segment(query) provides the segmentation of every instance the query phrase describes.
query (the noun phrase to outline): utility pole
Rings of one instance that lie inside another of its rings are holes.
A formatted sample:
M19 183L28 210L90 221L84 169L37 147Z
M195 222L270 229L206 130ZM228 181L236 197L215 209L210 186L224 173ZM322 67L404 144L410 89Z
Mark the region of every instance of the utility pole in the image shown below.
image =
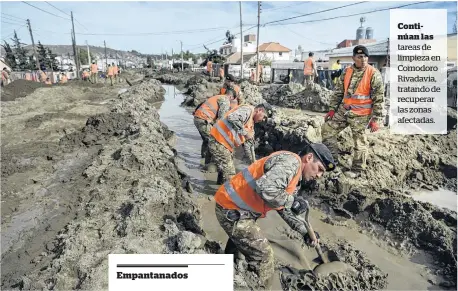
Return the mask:
M258 1L258 16L257 33L257 43L256 54L257 58L256 65L256 83L260 82L259 81L259 44L259 39L260 21L261 3L261 1Z
M78 58L76 47L76 38L74 26L73 13L71 10L72 31L73 35L73 48L75 56L75 63L77 72L76 77L78 80L79 78L79 72L80 70Z
M106 64L105 62L105 67L104 71L106 71L108 65L107 56L107 52L106 43L104 39L105 56L105 58Z
M87 40L86 42L87 47L88 61L88 65L92 64L91 63L91 59L90 52Z
M181 47L181 65L182 71L184 71L183 56L183 48L182 50L183 46L181 45L183 45L182 41L180 41Z
M35 45L32 31L30 21L31 20L27 19L27 22L31 38L31 40L33 48L34 54L36 61L37 70L39 70L41 69L40 66L36 49Z
M115 49L116 61L116 65L118 65L118 53Z
M240 29L241 47L240 53L241 55L241 79L243 79L243 46L242 23L242 1L239 1L240 13Z

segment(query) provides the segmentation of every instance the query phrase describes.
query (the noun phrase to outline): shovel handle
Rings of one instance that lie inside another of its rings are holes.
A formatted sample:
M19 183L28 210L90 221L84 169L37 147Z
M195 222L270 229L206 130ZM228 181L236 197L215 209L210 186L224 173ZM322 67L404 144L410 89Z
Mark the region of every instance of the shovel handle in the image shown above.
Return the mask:
M304 224L307 230L309 236L312 241L316 241L317 239L314 231L311 225L308 220L308 216L309 212L307 210L306 216L305 214ZM323 262L324 263L330 263L324 255L318 242L315 246L315 249L318 254Z

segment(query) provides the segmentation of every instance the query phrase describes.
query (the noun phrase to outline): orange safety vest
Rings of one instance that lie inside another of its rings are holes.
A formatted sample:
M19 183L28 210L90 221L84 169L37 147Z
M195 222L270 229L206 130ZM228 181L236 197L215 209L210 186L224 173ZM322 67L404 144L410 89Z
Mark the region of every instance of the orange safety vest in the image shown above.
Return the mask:
M113 76L113 67L109 67L108 70L107 75L109 76Z
M362 79L353 95L347 96L348 90L353 72L353 68L351 67L347 68L346 71L344 81L344 92L343 107L347 110L351 110L355 114L361 116L366 116L371 114L372 112L373 103L371 97L371 81L372 77L375 72L375 68L370 65L368 65L365 70Z
M52 85L51 81L45 81L45 84Z
M215 202L225 209L230 209L250 211L261 214L261 217L265 217L267 212L271 210L280 210L284 208L284 206L276 208L272 208L261 198L260 193L256 192L256 181L264 175L264 170L265 162L270 158L278 154L287 153L291 154L298 159L301 165L301 159L297 154L286 151L277 151L268 156L256 161L247 168L236 174L230 181L226 181L217 191L214 197ZM290 182L285 190L289 195L293 195L295 193L297 185L301 176L301 167L299 167L296 174Z
M47 76L44 72L41 72L40 75L41 80L44 82L46 80Z
M219 107L218 104L218 99L222 96L226 98L227 98L226 95L217 95L207 99L199 108L195 111L194 116L207 121L213 122L216 120Z
M118 68L119 67L115 66L114 65L113 70L114 75L117 75L118 73Z
M91 67L91 72L93 73L97 73L98 69L98 66L96 64L92 64Z
M213 62L209 61L207 63L207 70L209 73L212 69L212 63Z
M32 80L32 77L30 73L26 73L26 75L25 79L28 80Z
M61 83L66 83L68 79L66 75L65 75L61 77Z
M237 133L236 131L228 121L227 116L236 110L243 106L247 106L251 109L251 113L248 121L244 126L245 131L250 132L254 132L254 123L253 119L254 107L248 104L244 104L236 107L227 112L225 116L217 121L210 131L210 133L217 141L223 145L232 153L235 147L238 147L244 143L247 139L242 135Z
M310 56L305 62L304 60L304 75L312 75L313 73L313 67L312 69L313 60Z

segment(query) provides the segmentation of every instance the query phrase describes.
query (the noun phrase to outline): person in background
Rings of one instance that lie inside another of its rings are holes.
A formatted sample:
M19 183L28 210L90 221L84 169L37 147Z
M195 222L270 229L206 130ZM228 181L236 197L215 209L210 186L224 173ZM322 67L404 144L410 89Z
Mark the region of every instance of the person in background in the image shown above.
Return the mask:
M213 63L209 60L207 63L207 71L210 77L214 76L213 75Z
M118 81L118 68L117 64L113 63L112 62L113 72L114 83L117 83Z
M60 83L63 84L68 82L68 79L66 75L62 72L61 74Z
M48 85L52 85L52 83L50 79L51 78L46 78L45 82L44 83Z
M332 76L333 81L334 85L335 85L337 81L339 76L340 76L342 67L340 63L340 60L338 60L332 65L331 70L333 71Z
M2 70L1 77L2 77L1 84L2 87L9 84L10 82L10 77L9 75L6 67L5 66Z
M220 81L224 80L224 68L221 66L219 69L219 71Z
M318 76L318 73L316 69L316 64L313 58L314 53L310 51L308 59L307 58L304 62L304 85L306 88L310 88L313 83L314 79Z
M107 78L111 79L110 80L111 86L113 86L113 77L114 75L113 68L112 66L108 64L107 73Z
M92 61L92 63L90 67L91 73L92 84L93 83L97 83L97 79L98 79L97 75L98 71L98 67L95 63L95 61Z

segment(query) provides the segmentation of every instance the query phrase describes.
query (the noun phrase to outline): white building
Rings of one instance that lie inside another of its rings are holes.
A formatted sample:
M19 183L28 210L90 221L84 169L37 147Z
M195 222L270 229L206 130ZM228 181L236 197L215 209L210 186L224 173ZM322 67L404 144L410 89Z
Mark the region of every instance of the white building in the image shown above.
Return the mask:
M227 44L224 45L220 47L220 52L223 56L227 56L241 51L241 42L240 38L234 38L231 43ZM243 53L255 53L256 51L256 36L254 35L246 35L244 36L243 49Z
M259 46L259 56L260 60L281 61L290 61L291 50L290 49L285 47L278 43L274 42L269 42L263 44Z

